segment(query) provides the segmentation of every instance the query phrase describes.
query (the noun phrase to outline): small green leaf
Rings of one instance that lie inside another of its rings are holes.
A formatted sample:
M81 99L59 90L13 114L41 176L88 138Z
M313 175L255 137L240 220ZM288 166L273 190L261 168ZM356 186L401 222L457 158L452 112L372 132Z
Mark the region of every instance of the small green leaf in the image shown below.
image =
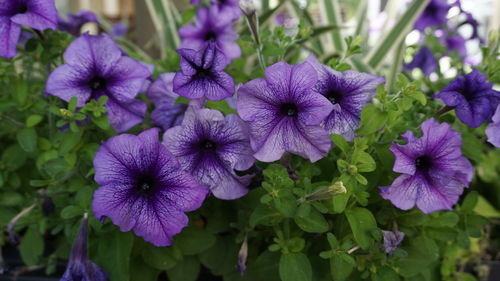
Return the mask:
M465 198L461 206L461 210L467 212L471 212L477 204L478 202L479 195L477 191L471 191Z
M198 277L200 270L200 263L196 257L192 256L188 256L183 258L183 260L179 262L172 268L167 271L168 277L170 281L196 281Z
M37 143L38 136L36 131L34 128L28 127L29 128L24 128L18 131L16 136L19 144L23 150L27 152L31 152L35 151Z
M61 210L61 218L66 219L67 219L82 215L83 214L83 210L80 207L71 205L72 206L68 206Z
M252 228L260 224L266 225L270 225L280 220L281 216L280 213L271 208L266 205L258 205L250 216L249 223Z
M183 229L181 233L177 235L174 239L174 243L181 251L185 255L193 255L201 253L207 249L213 246L216 240L215 236L211 233L202 228L195 227L190 227Z
M357 133L361 135L368 135L373 133L380 129L386 122L388 117L386 112L383 112L372 104L367 104L363 110L361 116L361 124L362 124L361 128L357 130Z
M279 56L283 55L285 51L285 48L282 48L277 44L273 42L270 42L265 44L263 49L262 52L264 56L278 57Z
M369 248L373 241L371 234L371 230L377 227L376 221L372 213L367 209L357 207L359 208L354 208L345 212L346 215L356 241L363 250Z
M308 215L304 217L296 216L294 218L297 225L303 230L307 232L316 233L320 233L328 231L328 223L322 214L317 211L316 209L312 208L311 209Z
M163 270L168 270L174 268L178 262L182 258L182 254L178 248L174 246L168 247L157 247L148 243L144 243L141 253L143 261L150 266L156 269Z
M330 269L332 277L334 281L340 281L347 280L354 268L354 265L353 265L338 255L334 255L330 260Z
M35 114L33 115L31 115L27 118L25 123L27 127L33 127L40 123L43 119L43 116Z
M68 109L70 112L74 112L76 108L78 101L77 97L75 96L73 96L70 100L68 105Z
M43 253L44 247L44 241L36 226L32 224L28 229L23 237L19 246L19 250L23 261L27 266L34 266L38 264L40 258Z
M427 226L432 227L453 227L457 224L459 220L459 216L455 213L451 212L447 212L440 215L441 216L431 218L426 224Z
M311 265L307 256L302 253L288 253L286 254L282 254L279 265L279 270L280 276L282 281L312 281L312 270Z
M342 152L346 153L349 152L350 148L350 146L343 136L334 134L332 136L331 134L331 139L334 144L342 150Z

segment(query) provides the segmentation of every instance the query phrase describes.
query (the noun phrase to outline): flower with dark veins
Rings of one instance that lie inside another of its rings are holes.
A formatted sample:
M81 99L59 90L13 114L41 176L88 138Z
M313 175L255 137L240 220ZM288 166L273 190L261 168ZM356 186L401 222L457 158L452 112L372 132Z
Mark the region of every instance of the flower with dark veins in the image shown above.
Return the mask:
M382 250L387 253L392 253L395 249L399 248L400 245L404 238L405 234L402 232L397 230L391 231L382 230L383 240L383 245Z
M488 138L488 141L496 147L500 147L500 105L498 105L494 115L493 115L492 119L492 123L487 126L486 130L486 134Z

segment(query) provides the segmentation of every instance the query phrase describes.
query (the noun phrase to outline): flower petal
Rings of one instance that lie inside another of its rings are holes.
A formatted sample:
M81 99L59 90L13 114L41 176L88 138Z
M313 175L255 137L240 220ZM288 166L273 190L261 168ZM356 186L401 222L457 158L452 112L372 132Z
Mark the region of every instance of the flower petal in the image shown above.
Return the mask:
M106 105L109 122L114 129L118 132L122 132L126 131L136 125L140 123L144 119L145 113L147 109L147 104L143 101L138 100L134 100L129 103L121 103L111 98L107 101Z
M20 37L21 31L21 27L17 24L11 21L9 17L5 16L0 16L0 56L7 58L13 58L17 53L16 47Z
M91 98L91 89L81 85L91 74L85 69L63 64L55 69L49 76L46 85L46 92L50 94L58 97L67 102L69 102L72 97L76 97L78 101L76 106L81 107Z

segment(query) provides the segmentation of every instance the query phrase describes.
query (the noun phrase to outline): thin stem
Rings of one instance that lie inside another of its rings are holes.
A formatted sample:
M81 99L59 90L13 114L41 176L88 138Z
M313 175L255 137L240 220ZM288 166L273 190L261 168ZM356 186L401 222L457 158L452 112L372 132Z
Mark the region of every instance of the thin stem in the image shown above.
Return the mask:
M39 38L43 41L45 41L45 37L41 31L34 29L32 29Z
M445 106L442 108L437 112L436 112L435 116L438 117L454 109L454 107L449 106Z
M357 250L360 249L360 246L356 246L352 248L347 251L347 254L351 254Z

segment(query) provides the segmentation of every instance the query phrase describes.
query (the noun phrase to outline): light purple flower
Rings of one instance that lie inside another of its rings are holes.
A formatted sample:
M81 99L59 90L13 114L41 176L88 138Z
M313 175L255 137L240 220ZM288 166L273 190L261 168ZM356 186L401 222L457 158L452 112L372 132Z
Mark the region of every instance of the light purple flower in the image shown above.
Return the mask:
M214 44L210 44L198 51L190 49L181 49L177 51L181 56L180 65L181 70L175 74L173 81L173 91L182 96L191 99L197 99L205 97L210 100L217 101L222 100L234 94L234 82L231 76L223 71L228 62L225 56L216 48Z
M424 46L419 49L419 51L414 55L413 60L409 63L404 65L405 70L411 70L415 68L417 68L421 69L424 75L427 76L436 71L438 65L437 61L432 52L427 46Z
M179 33L182 38L181 47L184 48L198 50L202 49L211 42L216 44L216 45L224 54L229 59L234 59L241 56L241 50L239 46L236 42L238 35L232 27L232 18L226 14L221 14L218 8L214 6L210 7L199 7L197 11L196 22L194 25L186 25L180 28Z
M36 30L55 29L57 26L57 11L55 7L54 0L0 0L0 56L7 58L13 58L17 53L16 46L20 37L21 31L21 26L27 26Z
M390 148L396 158L393 169L394 172L402 174L394 180L391 186L380 187L382 197L391 201L393 205L401 209L406 210L416 206L425 213L430 213L440 210L450 210L458 200L464 188L470 184L473 174L473 168L470 162L462 155L461 150L462 139L459 133L451 129L450 125L446 123L441 124L431 118L421 125L423 136L417 139L410 130L403 135L406 145L393 144Z
M492 118L492 123L487 126L486 130L486 134L488 137L488 141L496 147L500 147L500 104L496 109L495 113Z
M422 31L427 27L438 27L447 23L447 16L450 6L447 2L447 0L431 0L422 13L415 23L415 29Z
M245 195L248 191L247 187L251 179L251 175L238 176L234 170L243 171L248 169L254 164L253 152L250 146L247 125L237 116L233 114L224 117L218 110L191 108L186 114L181 126L173 127L165 132L163 143L179 160L183 169L191 174L203 184L209 187L214 196L221 199L235 199Z
M74 97L78 99L77 107L83 107L90 99L97 99L105 94L108 98L106 105L109 122L116 131L121 132L128 130L143 120L147 107L146 103L135 98L140 91L146 80L151 74L150 70L144 64L124 55L118 46L106 34L96 36L85 34L73 41L64 53L65 64L58 67L50 74L46 86L46 92L67 101Z
M212 6L213 6L217 7L220 13L221 14L225 16L223 17L229 17L234 21L239 19L242 13L242 12L238 5L240 0L207 0L207 2L210 2ZM191 5L196 5L204 1L202 0L192 0L190 1Z
M458 118L464 123L473 128L478 127L483 123L490 120L500 101L500 92L492 89L492 84L486 81L486 75L482 74L479 70L475 69L470 73L459 77L450 82L446 87L432 97L441 99L448 106L453 107Z
M328 99L334 108L324 121L323 126L330 134L338 134L343 136L348 140L352 140L356 129L360 127L360 120L361 112L365 105L371 101L376 92L377 86L385 82L384 78L369 74L352 71L338 72L326 66L321 64L311 55L307 60L314 68L317 72L318 76L318 82L314 87L315 91Z
M261 161L268 162L279 160L284 152L290 152L309 159L314 162L324 157L331 147L330 135L319 124L328 116L334 107L328 99L312 90L317 84L318 76L311 64L306 62L293 66L283 62L279 62L267 68L265 72L266 79L254 79L240 87L238 93L237 110L242 119L249 123L251 130L251 144L257 159Z
M383 245L382 250L387 253L392 253L395 249L399 248L400 245L404 238L405 234L402 232L397 230L391 231L382 230L383 238Z
M87 10L83 10L75 14L68 14L68 21L65 20L59 16L58 19L58 29L69 33L76 37L80 36L81 29L84 24L91 22L99 23L97 16L92 12Z
M154 128L143 132L137 136L128 134L124 134L113 137L101 145L94 159L95 180L101 187L95 191L92 206L96 218L102 220L107 217L124 232L132 230L145 240L157 246L166 246L172 244L172 236L180 232L188 223L188 217L183 213L198 209L206 196L208 190L197 182L192 176L182 170L177 160L158 140L159 129Z

